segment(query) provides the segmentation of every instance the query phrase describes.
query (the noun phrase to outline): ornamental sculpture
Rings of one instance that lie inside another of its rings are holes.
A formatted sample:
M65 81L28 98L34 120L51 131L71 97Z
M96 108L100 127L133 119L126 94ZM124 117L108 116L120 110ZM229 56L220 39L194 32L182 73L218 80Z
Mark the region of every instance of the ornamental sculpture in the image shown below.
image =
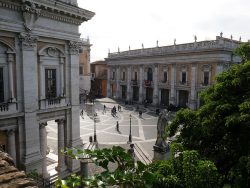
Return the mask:
M24 21L24 26L27 31L31 31L32 30L35 23L38 18L38 17L40 14L41 10L36 8L36 5L34 3L30 2L25 2L25 3L22 8Z
M22 47L26 49L35 49L33 48L37 46L36 45L38 37L36 36L34 36L29 33L21 33L19 36L19 38L22 43Z
M79 49L84 46L84 43L80 41L69 41L69 47L70 53L75 55L78 54L79 54Z
M157 139L154 146L153 147L155 152L161 153L165 153L169 151L169 146L166 142L164 136L165 138L164 134L170 118L170 113L172 112L165 110L163 110L160 114L158 119L157 126Z

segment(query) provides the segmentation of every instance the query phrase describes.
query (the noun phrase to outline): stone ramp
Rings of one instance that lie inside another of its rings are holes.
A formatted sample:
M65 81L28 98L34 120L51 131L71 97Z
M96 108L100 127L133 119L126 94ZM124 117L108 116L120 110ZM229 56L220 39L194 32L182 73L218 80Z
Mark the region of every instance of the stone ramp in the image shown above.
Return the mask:
M140 161L146 165L151 164L152 162L152 157L148 154L146 152L143 148L139 143L135 143L134 146L134 148L135 154Z

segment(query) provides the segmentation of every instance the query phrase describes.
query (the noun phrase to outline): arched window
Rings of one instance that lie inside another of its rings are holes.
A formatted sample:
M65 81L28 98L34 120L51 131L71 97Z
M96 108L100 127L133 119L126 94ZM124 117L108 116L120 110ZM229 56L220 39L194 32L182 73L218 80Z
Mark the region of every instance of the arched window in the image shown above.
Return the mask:
M147 75L148 80L151 81L153 80L153 73L152 68L148 68Z

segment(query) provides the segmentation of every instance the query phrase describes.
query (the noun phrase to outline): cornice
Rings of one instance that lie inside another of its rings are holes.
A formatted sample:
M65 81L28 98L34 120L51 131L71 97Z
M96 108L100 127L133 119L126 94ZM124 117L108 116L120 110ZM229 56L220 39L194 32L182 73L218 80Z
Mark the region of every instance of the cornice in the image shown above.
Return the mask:
M21 0L23 1L17 0L11 0L13 1L5 0L0 0L0 7L6 8L15 11L23 12L25 11L24 6L28 4L33 4L35 5L32 13L36 13L36 9L39 13L39 17L40 16L64 22L80 25L82 22L90 20L90 19L96 14L92 12L78 7L77 6L69 5L65 3L53 0Z

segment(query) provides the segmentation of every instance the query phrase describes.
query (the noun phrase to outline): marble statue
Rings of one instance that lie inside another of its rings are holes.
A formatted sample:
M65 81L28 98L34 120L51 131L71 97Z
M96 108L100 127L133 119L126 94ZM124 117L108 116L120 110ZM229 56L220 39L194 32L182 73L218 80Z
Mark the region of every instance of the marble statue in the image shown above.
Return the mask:
M170 112L171 114L170 110L169 113L167 110L163 110L160 114L158 119L157 126L157 139L155 144L158 148L159 149L163 151L168 150L169 147L165 140L164 135L166 127L168 123L168 121L170 117Z

